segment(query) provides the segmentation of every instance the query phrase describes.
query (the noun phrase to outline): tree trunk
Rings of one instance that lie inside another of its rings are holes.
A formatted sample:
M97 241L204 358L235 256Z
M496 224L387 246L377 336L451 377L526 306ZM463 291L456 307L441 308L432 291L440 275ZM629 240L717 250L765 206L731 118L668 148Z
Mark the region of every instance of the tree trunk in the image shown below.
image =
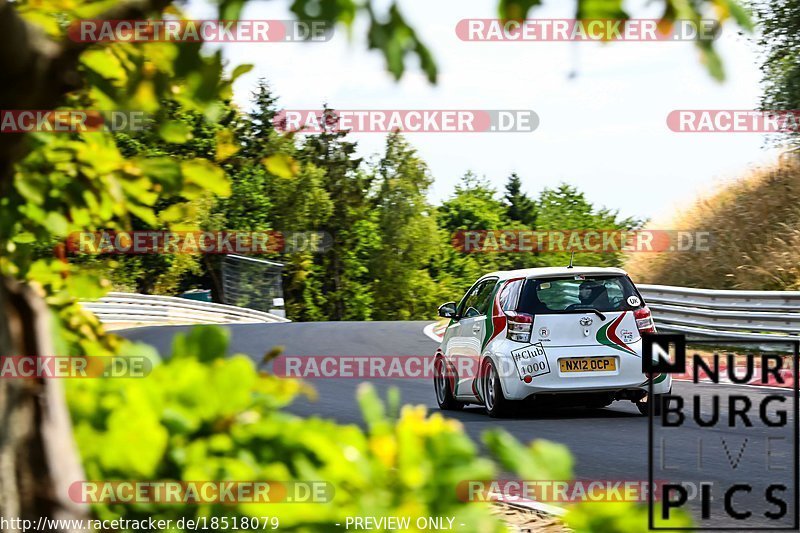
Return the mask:
M36 521L41 517L53 519L71 519L85 517L87 509L68 500L68 490L71 483L84 479L73 440L71 427L60 380L29 379L0 379L0 511L0 517L10 520L18 518ZM49 320L49 312L43 300L28 287L7 278L0 281L0 356L31 356L54 355ZM8 531L21 531L21 525L12 521L4 530ZM73 528L48 526L44 530L72 532Z

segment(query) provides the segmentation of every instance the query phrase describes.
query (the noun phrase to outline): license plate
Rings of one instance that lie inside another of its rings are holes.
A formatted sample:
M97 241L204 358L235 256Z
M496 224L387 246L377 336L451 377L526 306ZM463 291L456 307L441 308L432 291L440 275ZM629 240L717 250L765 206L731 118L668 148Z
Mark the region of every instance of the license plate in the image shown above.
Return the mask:
M560 372L591 372L616 371L616 357L584 357L582 358L567 358L559 360Z

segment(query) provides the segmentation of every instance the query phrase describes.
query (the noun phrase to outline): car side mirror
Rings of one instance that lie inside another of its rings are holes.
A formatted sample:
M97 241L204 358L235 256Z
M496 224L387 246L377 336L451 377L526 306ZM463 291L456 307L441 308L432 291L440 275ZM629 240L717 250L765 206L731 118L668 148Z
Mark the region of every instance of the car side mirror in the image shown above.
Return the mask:
M456 308L456 302L448 302L441 305L438 309L438 316L445 318L455 318L457 313Z

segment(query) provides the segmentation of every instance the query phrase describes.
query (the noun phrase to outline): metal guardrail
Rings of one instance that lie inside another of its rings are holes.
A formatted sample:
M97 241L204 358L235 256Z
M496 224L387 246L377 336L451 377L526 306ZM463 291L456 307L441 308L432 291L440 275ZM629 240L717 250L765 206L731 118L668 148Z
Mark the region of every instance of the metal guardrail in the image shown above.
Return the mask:
M800 340L800 291L750 291L701 289L655 285L637 285L652 313L659 331L683 333L688 337L698 339L709 338L747 341L770 340Z
M104 323L187 324L265 323L276 322L289 322L288 319L270 313L234 306L204 302L174 297L112 292L98 301L82 302L82 306L93 313Z
M771 340L800 340L800 291L748 291L700 289L655 285L638 285L639 289L652 312L659 331L683 333L694 339L710 338L746 341ZM124 293L111 293L99 301L83 302L84 308L95 313L103 323L192 324L290 322L284 318L270 313L233 306L172 297Z

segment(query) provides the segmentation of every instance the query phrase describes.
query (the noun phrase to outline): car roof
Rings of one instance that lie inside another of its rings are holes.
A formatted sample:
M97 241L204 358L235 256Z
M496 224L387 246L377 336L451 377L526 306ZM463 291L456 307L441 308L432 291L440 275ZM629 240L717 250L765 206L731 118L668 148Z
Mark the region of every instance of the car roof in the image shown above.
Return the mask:
M613 267L595 267L575 266L571 268L565 267L545 267L493 272L482 277L482 278L497 277L503 280L518 278L548 278L578 275L627 275L626 271L622 269Z

